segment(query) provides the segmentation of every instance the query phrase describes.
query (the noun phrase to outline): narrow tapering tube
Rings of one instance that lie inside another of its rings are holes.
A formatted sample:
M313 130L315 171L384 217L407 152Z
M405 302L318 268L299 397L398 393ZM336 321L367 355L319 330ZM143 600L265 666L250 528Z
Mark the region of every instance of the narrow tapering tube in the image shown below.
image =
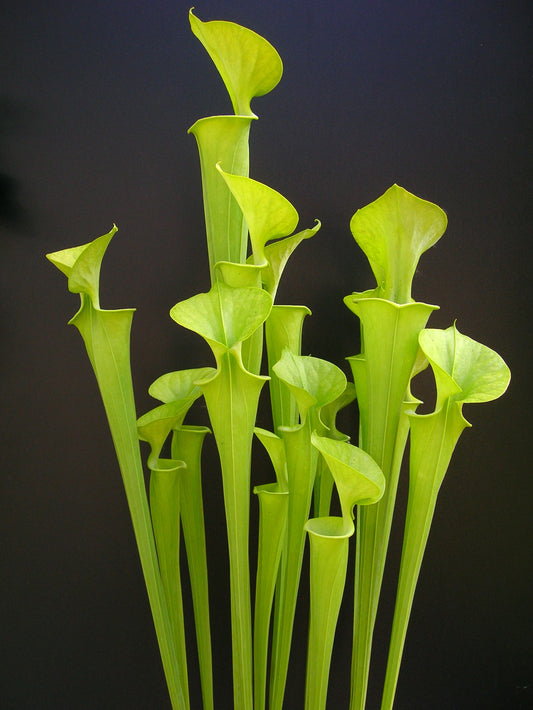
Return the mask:
M362 328L363 352L359 356L349 359L354 377L360 414L361 447L375 460L384 473L387 485L383 497L375 506L359 507L357 518L357 535L354 610L354 632L352 661L351 710L364 710L367 691L372 641L396 495L398 468L392 464L398 460L397 442L403 404L408 395L408 387L418 350L418 336L435 307L421 303L398 304L363 294L355 294L344 300L349 308L360 317ZM404 439L403 429L399 437Z
M211 281L213 284L217 277L215 266L220 261L244 263L246 259L248 232L242 211L216 167L217 163L236 174L247 176L249 169L249 131L253 117L245 116L213 116L198 120L189 130L196 138L200 159L207 241Z
M264 710L266 701L267 673L270 620L283 543L284 543L287 515L288 492L280 489L278 482L259 486L254 489L259 501L259 536L254 619L254 710Z
M172 457L184 461L186 467L180 471L180 513L187 556L194 613L203 704L204 710L214 710L212 656L210 622L207 560L201 474L201 452L204 439L209 430L205 427L181 426L173 432L172 449Z
M353 526L347 526L341 517L323 517L308 521L306 525L310 543L310 609L309 634L306 681L305 710L325 710L326 705L331 658L336 627L345 584L348 556L349 538L353 533Z

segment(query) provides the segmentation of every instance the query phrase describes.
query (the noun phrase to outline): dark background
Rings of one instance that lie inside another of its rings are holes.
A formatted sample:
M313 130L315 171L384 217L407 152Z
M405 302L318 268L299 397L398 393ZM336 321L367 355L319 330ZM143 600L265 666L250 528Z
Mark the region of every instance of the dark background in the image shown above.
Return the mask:
M102 305L108 308L136 306L131 350L139 415L155 404L145 392L159 373L213 363L201 339L178 328L167 315L173 304L209 287L196 145L185 130L199 117L232 110L212 63L188 28L188 2L4 2L0 14L0 249L1 473L0 477L1 613L0 707L12 710L45 708L157 710L169 704L120 478L93 376L78 333L64 324L79 307L63 276L44 260L44 253L86 242L119 224L102 269ZM285 194L299 210L303 228L319 216L324 226L316 238L300 246L288 267L278 302L307 304L314 312L305 329L304 352L330 359L345 368L344 358L358 351L358 324L342 303L343 295L372 286L370 270L347 229L351 215L395 182L446 209L450 223L445 237L421 261L413 297L441 305L430 324L445 328L457 317L459 330L496 349L509 363L514 377L507 394L495 403L464 408L474 427L464 433L442 490L419 583L397 695L397 710L519 709L533 707L530 405L531 393L531 166L532 14L529 2L434 1L230 2L205 0L195 8L200 19L229 19L251 27L271 41L284 59L284 77L273 93L253 103L260 118L252 128L251 175ZM207 508L218 708L231 708L224 526L213 441L206 449ZM401 511L392 538L392 566L385 583L368 708L378 708L394 588L395 562L401 543ZM351 623L349 585L332 665L330 708L347 708ZM304 597L286 707L301 709L306 645ZM258 451L257 482L272 476ZM192 669L193 710L199 709L197 676Z

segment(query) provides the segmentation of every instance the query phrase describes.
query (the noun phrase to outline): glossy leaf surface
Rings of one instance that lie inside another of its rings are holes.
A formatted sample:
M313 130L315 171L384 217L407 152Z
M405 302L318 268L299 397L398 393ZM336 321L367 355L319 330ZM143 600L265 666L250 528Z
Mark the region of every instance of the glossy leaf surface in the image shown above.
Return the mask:
M254 617L254 635L253 639L254 649L254 710L264 710L266 702L267 675L270 621L279 566L286 533L288 506L288 489L282 488L278 482L255 487L254 492L259 498L259 534Z
M319 222L311 229L307 229L289 237L298 224L298 213L291 203L278 192L266 185L248 177L225 172L221 165L217 167L239 205L249 227L253 263L263 267L263 280L268 291L274 299L282 273L290 256L294 250L303 240L314 236L321 226ZM272 240L276 240L267 245Z
M215 265L220 261L242 263L246 261L248 238L248 232L242 211L216 167L219 162L237 175L249 175L249 134L252 117L234 116L215 116L200 119L188 130L196 137L200 160L207 243L211 280L212 284L216 279Z
M260 288L232 287L218 280L208 293L200 294L178 304L171 309L171 316L177 323L203 336L212 349L217 363L217 369L211 377L198 382L205 399L221 462L230 562L232 645L235 704L244 710L253 706L251 613L248 540L251 461L251 446L260 391L267 379L248 372L243 365L241 355L242 342L251 336L269 315L272 305L271 296Z
M309 520L305 525L310 541L311 562L310 573L311 592L308 657L306 680L306 709L311 710L325 710L331 657L336 626L345 583L348 554L348 539L354 531L352 510L355 504L368 505L377 502L383 494L385 487L385 479L380 469L372 458L362 450L343 441L330 439L313 433L311 440L326 462L335 481L341 505L342 517L320 517Z
M305 540L305 524L308 519L312 493L316 472L318 453L311 443L311 435L314 429L325 430L320 417L320 410L338 398L346 388L346 378L343 372L333 364L321 359L292 353L289 349L285 349L279 362L273 366L273 370L281 381L289 388L297 402L301 423L294 427L278 427L285 446L289 493L286 543L282 554L280 587L274 627L272 669L270 692L272 710L280 710L282 706L289 660L292 632L300 578Z
M279 83L284 68L278 53L267 40L251 30L231 22L221 21L202 22L190 10L189 17L192 31L205 47L212 59L225 84L231 99L235 113L239 115L252 115L250 104L252 98L267 94Z
M177 371L164 374L159 377L153 382L148 391L150 395L164 403L170 403L178 401L192 403L202 395L201 389L197 384L198 381L209 378L215 372L213 368L205 367Z
M214 710L214 700L208 581L208 573L201 475L201 452L204 439L209 430L205 427L181 426L174 430L171 451L173 459L183 461L186 467L180 471L180 513L187 556L194 613L200 675L204 710Z
M400 304L375 297L372 291L345 297L345 303L360 318L363 352L359 355L348 359L352 368L360 415L360 446L377 462L386 478L387 486L382 499L374 506L360 508L357 520L356 576L351 710L362 710L365 704L372 640L395 501L399 468L393 465L403 453L397 449L398 434L404 402L408 395L408 386L418 354L418 336L435 307L415 302Z
M454 325L445 330L426 329L420 333L420 345L434 372L438 394L436 408L439 408L448 396L465 403L478 403L491 401L499 397L505 392L510 380L510 371L501 357L491 349L460 333Z
M437 242L447 227L447 217L443 210L435 204L417 197L397 185L393 185L382 196L372 203L358 210L351 219L350 227L355 239L367 257L377 282L377 291L376 296L399 303L407 303L411 301L411 292L412 280L421 254Z
M427 415L410 414L411 434L409 495L397 596L382 704L382 710L392 710L398 676L414 595L435 509L438 494L452 457L453 452L463 430L469 425L462 413L463 404L490 401L504 394L510 380L510 371L501 357L491 349L460 333L455 325L445 330L428 329L421 332L419 338L421 349L433 369L437 388L437 402L435 412Z
M296 402L290 390L278 377L273 366L280 360L284 350L287 349L295 355L300 355L301 351L302 331L304 320L311 312L306 306L282 306L274 305L265 326L265 334L268 358L270 380L269 384L274 431L277 431L279 426L295 426L298 422L298 411Z
M292 393L297 403L302 421L305 420L311 407L319 410L332 402L340 396L346 388L347 383L345 375L339 368L328 361L310 356L303 356L295 355L289 349L285 349L280 360L273 367L274 373L282 380Z
M272 305L272 298L260 288L234 288L222 282L217 282L208 293L199 294L177 304L171 309L170 316L179 324L201 335L208 342L216 356L237 345L249 337L268 318Z
M110 232L88 244L46 255L69 279L69 290L81 295L81 308L70 322L78 328L83 338L97 380L107 416L124 484L160 649L166 679L173 708L184 710L187 706L185 692L182 687L165 594L160 573L144 481L144 476L137 435L135 406L131 376L129 349L132 310L107 311L100 308L99 297L99 281L101 262L108 244L117 230L115 226Z

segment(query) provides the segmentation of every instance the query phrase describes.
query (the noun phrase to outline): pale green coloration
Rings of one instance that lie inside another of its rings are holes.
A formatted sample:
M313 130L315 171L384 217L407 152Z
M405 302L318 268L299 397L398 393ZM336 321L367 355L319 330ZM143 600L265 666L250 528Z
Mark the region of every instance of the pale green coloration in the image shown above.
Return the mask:
M277 52L268 41L253 31L232 22L222 21L201 22L190 10L189 17L192 31L205 47L212 59L227 88L236 115L253 116L250 106L251 99L269 93L280 81L283 70L282 61Z
M457 440L467 423L462 414L462 404L492 400L504 392L510 371L496 353L451 330L423 330L435 306L412 301L412 280L421 255L439 239L447 225L442 209L394 185L373 203L355 212L350 224L355 240L367 255L377 287L345 297L345 303L361 321L361 354L348 358L355 380L353 386L336 366L318 358L301 356L302 325L310 311L304 306L273 306L283 271L295 247L318 232L321 222L294 234L299 213L281 193L249 177L249 131L255 118L250 101L274 89L282 75L282 63L275 49L257 33L230 22L203 22L190 13L191 28L212 58L229 92L235 115L202 118L189 129L197 141L201 168L211 289L174 305L170 317L208 341L217 366L171 372L158 378L148 391L163 403L136 421L129 357L132 310L108 311L99 308L100 262L116 229L90 243L47 256L68 278L70 291L81 294L81 308L72 321L82 334L101 391L127 495L173 710L189 710L189 698L179 563L180 521L183 526L193 601L204 710L214 709L206 546L201 480L201 449L208 428L182 424L191 404L204 395L221 462L230 564L234 709L264 710L269 681L269 710L282 710L307 529L311 552L311 607L305 707L309 710L325 709L331 653L346 574L349 539L354 534L353 507L357 505L353 652L350 710L364 710L373 634L400 471L409 430L412 434L408 510L396 608L382 710L391 710L415 587L438 492ZM249 553L249 513L252 439L254 431L268 452L277 480L254 489L259 501L259 545L252 649ZM418 401L411 393L410 380L430 362L438 386L435 413L417 416ZM336 415L358 396L360 449L336 428ZM255 426L259 395L269 379L274 434ZM147 499L138 438L149 441L150 507ZM329 514L334 482L343 517ZM267 675L270 625L275 596L270 680ZM259 376L265 339L270 377ZM168 436L171 440L170 459L160 457ZM309 520L312 494L316 519Z
M160 460L158 468L151 469L150 484L150 509L160 570L167 603L180 676L180 683L183 689L186 707L190 707L186 650L181 581L179 565L180 543L180 483L179 478L180 470L184 465L181 461Z
M343 522L347 533L351 535L354 531L353 518L353 505L370 505L376 503L382 498L385 488L385 477L376 462L363 450L346 442L319 435L314 431L311 440L312 444L320 453L326 462L332 474L339 497ZM316 517L313 521L320 520Z
M207 237L212 283L224 282L218 293L222 302L229 286L241 289L232 309L244 304L252 312L262 284L271 297L270 306L275 296L283 270L291 253L301 241L315 235L321 224L289 237L298 223L297 212L287 200L270 188L248 178L248 138L250 123L255 117L250 108L251 98L267 93L278 83L282 72L282 61L269 43L254 33L233 23L217 22L202 23L190 14L191 27L214 61L229 92L236 116L219 116L200 120L190 129L197 139L201 162ZM218 307L201 296L190 300L191 314L171 313L181 324L194 329L206 338L213 349L222 376L214 377L202 385L222 460L228 531L235 525L230 507L232 497L239 496L239 510L245 511L249 482L244 480L244 466L238 482L230 482L235 463L227 459L228 441L239 441L245 461L249 459L249 439L257 402L263 379L258 377L263 352L263 329L253 322L253 333L245 332L237 347L225 349L232 335L224 323L224 333L211 331L209 324L217 319L212 309ZM266 681L269 618L287 511L286 470L283 463L284 482L257 488L261 510L258 576L255 623L256 664L256 704ZM280 384L272 369L284 346L299 352L302 321L307 309L299 307L275 312L266 326L269 369L274 381L271 386L275 426L296 423L297 411L290 393L282 393ZM248 680L248 640L250 633L247 624L249 590L244 588L244 573L237 578L237 569L244 564L244 550L247 543L248 523L243 524L244 514L239 513L239 543L234 544L232 585L241 584L240 607L232 600L234 655L234 682L237 690L235 702L249 703ZM252 253L246 264L247 227L250 231ZM233 431L242 425L247 433ZM241 670L235 671L235 664L240 664Z
M259 507L259 534L254 617L254 710L261 710L265 709L265 701L267 682L268 645L271 614L280 561L285 538L288 508L288 490L282 489L278 482L255 487L254 492L258 495Z
M263 184L250 178L226 173L218 166L219 170L241 209L249 229L253 263L263 267L263 282L268 292L275 298L281 275L290 255L303 240L314 236L321 226L318 220L313 228L304 230L288 238L280 239L291 234L297 226L299 218L296 210L290 202L278 192ZM271 240L278 240L268 245Z
M418 334L425 324L434 307L417 303L398 305L382 299L348 297L350 306L358 313L362 326L364 352L359 356L348 359L352 368L357 395L360 417L360 446L373 457L384 473L387 485L383 498L374 506L361 508L357 517L356 575L354 605L354 641L352 663L352 702L356 702L354 708L363 708L370 661L373 630L375 622L397 489L400 462L405 442L406 430L399 436L403 405L418 349ZM403 448L398 449L398 440Z
M271 610L281 554L285 540L289 484L288 480L286 442L289 436L287 432L281 437L257 427L255 432L269 454L278 482L254 488L260 499L260 530L254 630L254 693L256 710L261 710L265 705L267 659ZM266 324L266 335L269 363L271 403L275 430L282 433L283 428L295 429L299 419L297 402L286 383L276 375L275 365L286 350L285 360L291 355L300 356L302 323L309 310L302 306L274 306ZM329 436L342 436L335 428L335 417L338 410L352 401L355 395L351 382L340 396L320 409L321 417L325 423L323 428L330 428ZM278 624L282 606L280 586L277 605ZM291 585L285 585L286 590L291 591ZM297 477L293 476L293 487ZM290 632L288 642L290 648Z
M160 459L160 453L166 440L173 429L182 424L184 418L193 401L192 397L187 399L171 401L161 405L151 410L137 420L137 425L139 438L149 443L151 447L151 452L148 458L148 465L151 470L162 468L166 469L173 468L178 464L170 459ZM202 394L199 390L194 399Z
M171 609L182 610L179 562L179 524L181 519L185 541L193 602L202 692L205 710L214 708L207 564L201 481L201 450L204 437L210 431L205 427L182 426L183 420L191 405L202 393L196 382L214 374L216 370L206 367L167 373L159 377L149 388L149 394L165 403L138 419L139 437L151 442L152 452L147 463L153 471L150 481L150 501L160 561L164 555L174 556L175 564L170 584L176 586L176 599ZM158 454L172 429L171 457L184 467L172 474L172 485L166 471L156 471L149 460ZM186 668L186 660L182 618L179 625L182 654L180 658L180 668ZM156 522L159 518L171 531L164 537L158 536ZM168 496L156 495L159 490L164 491L172 486L173 506L167 504Z
M244 176L234 175L225 172L217 166L233 197L238 202L250 231L252 253L248 261L247 268L256 269L266 290L274 300L283 271L291 254L301 242L314 236L320 228L319 222L311 229L307 229L289 237L298 224L298 213L289 201L279 193L268 186ZM279 419L279 409L283 396L276 378L272 371L272 365L280 358L282 349L286 346L299 353L299 344L304 313L309 311L303 307L285 307L280 311L273 311L266 324L269 374L275 378L270 391L275 395L272 404L275 427L281 423ZM262 331L258 331L247 343L254 356L250 358L250 371L258 374L262 352ZM276 241L266 244L275 238ZM291 309L290 315L287 309ZM272 317L273 323L269 323ZM293 405L294 415L296 411Z
M212 660L208 584L208 575L201 478L201 451L204 438L209 431L207 427L179 426L173 433L171 453L173 458L181 460L187 465L180 472L180 513L187 556L194 612L203 703L204 710L213 710L214 704Z
M166 404L177 402L182 402L184 406L184 415L180 424L181 424L186 413L193 402L201 396L201 391L196 382L205 379L214 374L214 368L204 367L177 371L164 374L157 378L150 386L148 391L151 396Z
M276 483L255 487L254 491L259 497L259 537L254 625L254 710L261 710L265 707L266 695L270 621L282 550L285 542L288 507L288 477L284 440L277 435L257 427L255 433L269 454L276 476ZM295 355L300 355L303 320L311 312L304 306L273 306L265 325L270 380L269 385L273 421L275 432L282 426L295 426L298 421L298 412L295 400L290 391L278 377L273 368L281 357L283 350L287 349Z
M306 679L305 710L325 710L331 657L336 626L345 584L348 555L348 541L354 532L353 515L352 511L355 504L368 505L375 503L382 497L385 487L385 479L380 469L372 458L362 450L342 440L336 440L313 433L311 442L325 460L335 482L341 506L342 517L320 517L309 520L305 525L310 541L310 571L311 589L308 656Z
M324 457L320 457L318 463L314 489L314 507L315 517L325 517L329 516L331 498L333 487L333 478L328 467L325 462ZM321 419L328 432L328 438L339 441L348 441L350 437L339 431L336 426L336 418L339 411L353 402L356 396L354 383L348 382L345 391L334 401L322 408L321 413Z
M486 402L496 399L504 393L510 381L510 371L500 356L492 350L461 334L454 325L446 330L429 329L422 331L419 337L420 345L433 370L437 388L436 411L427 415L410 414L411 434L409 493L401 566L382 705L382 710L392 710L404 643L415 590L439 491L455 447L464 428L470 426L462 414L462 404Z
M249 338L258 327L263 324L270 312L272 305L272 300L268 293L258 288L237 288L218 281L209 292L199 294L177 304L170 311L171 317L180 325L201 335L212 349L218 364L219 357L231 349L236 355L240 355L242 342ZM197 383L202 389L202 382Z
M261 267L246 263L218 262L215 267L218 277L227 285L236 288L250 288L250 287L262 289L261 272Z
M312 314L306 306L284 306L274 305L265 326L265 334L268 357L269 373L270 378L269 386L274 430L277 431L279 426L292 426L298 423L298 411L295 399L288 388L280 381L273 367L280 359L285 348L300 356L303 323L306 316Z
M447 224L447 217L441 208L430 202L421 199L397 185L393 185L378 199L355 213L350 223L350 227L355 239L367 257L377 282L376 296L399 303L407 303L411 301L411 284L421 254L436 243L445 231Z
M345 304L360 318L362 349L361 355L349 359L355 381L360 417L360 446L374 458L384 473L387 483L385 494L376 506L361 508L357 520L357 532L351 698L350 710L363 710L366 698L372 641L396 495L399 471L407 434L404 401L409 400L409 383L417 358L419 333L425 326L430 313L437 307L411 301L411 283L421 254L438 240L446 226L446 216L440 208L417 197L395 185L376 201L356 212L350 223L355 239L365 252L377 281L377 288L345 297Z
M262 286L261 279L261 267L245 263L218 262L215 267L215 272L218 278L228 285L237 288L248 288L252 287L260 290ZM263 352L263 327L256 329L254 333L242 343L241 355L243 364L246 369L253 374L259 374L260 370Z
M325 710L326 706L331 657L339 611L344 591L348 558L350 532L346 527L343 519L338 517L320 517L308 521L305 527L309 535L310 559L310 598L309 631L305 694L305 710Z
M234 697L236 706L243 709L252 707L252 651L249 565L248 553L251 444L260 391L267 378L257 376L247 372L234 352L230 350L219 357L219 373L210 380L201 384L220 456L224 489L224 498L227 522L230 565L231 610L234 678Z
M171 309L171 317L179 324L201 335L211 347L217 363L216 373L208 379L197 382L205 398L221 461L230 563L230 572L234 698L236 706L244 710L253 707L252 678L252 645L249 560L248 551L251 445L259 395L266 378L255 375L244 369L241 357L241 345L268 318L272 305L272 299L265 291L255 288L235 288L218 281L208 293L200 294L178 304Z
M160 572L145 487L136 426L136 417L129 357L129 342L133 310L101 310L99 302L99 277L102 258L109 243L116 230L115 226L109 233L85 245L50 254L46 257L67 276L69 291L81 294L81 308L70 322L78 328L84 340L100 391L106 412L123 480L144 575L169 692L174 710L187 708L186 692L182 686L168 608Z
M252 31L234 23L222 21L202 22L190 11L189 17L192 30L208 52L223 79L233 104L235 116L216 116L200 119L189 129L197 141L200 157L210 272L213 284L216 277L215 266L219 261L242 263L246 260L247 238L247 229L242 212L216 169L217 163L221 163L226 169L237 175L247 176L249 171L249 149L248 144L251 121L257 118L250 108L250 102L254 97L266 94L276 86L282 75L282 62L276 50L264 39Z
M246 260L247 242L247 228L242 212L216 168L217 163L221 163L236 173L247 175L249 170L249 134L252 117L234 116L215 116L198 120L188 131L196 137L199 153L201 168L206 233L211 280L213 284L216 278L215 265L221 261L242 263Z
M281 710L287 675L292 633L305 541L304 525L308 519L317 463L317 451L311 444L311 434L315 430L321 434L327 433L320 417L321 409L340 397L346 387L346 377L338 367L324 360L296 355L285 349L281 359L273 368L277 376L290 390L296 401L301 423L291 427L281 426L278 430L284 443L288 481L288 506L286 539L282 553L279 590L277 597L274 627L270 690L270 710Z
M301 424L316 415L318 421L313 423L320 423L320 410L330 404L343 394L347 385L346 378L343 372L336 366L329 362L319 358L295 355L288 348L283 351L281 359L274 365L273 370L289 389L292 393L297 403Z
M266 695L270 620L280 561L285 539L288 507L288 484L285 448L282 439L269 431L256 427L255 434L268 452L276 477L276 482L255 487L254 492L259 498L259 536L254 619L254 710L264 710Z
M250 178L227 173L218 165L218 169L238 203L245 217L250 233L250 240L255 263L262 266L265 262L264 247L269 240L287 236L293 232L299 221L298 213L292 204L278 192L266 185Z
M180 681L183 688L187 706L189 706L188 678L181 582L179 557L180 541L180 469L186 465L183 461L176 459L160 458L161 450L172 429L181 423L190 405L187 400L164 404L150 411L137 421L139 439L149 442L151 449L147 462L151 472L150 481L150 508L163 586L165 591L180 673Z
M263 280L266 289L275 297L281 276L289 257L298 245L304 240L312 237L317 233L321 226L319 221L311 228L305 229L285 239L280 239L266 245L264 251L268 264L263 271Z
M282 438L271 432L257 426L254 430L255 434L264 447L268 454L272 464L276 477L276 483L267 485L278 485L281 491L286 492L288 488L285 449Z

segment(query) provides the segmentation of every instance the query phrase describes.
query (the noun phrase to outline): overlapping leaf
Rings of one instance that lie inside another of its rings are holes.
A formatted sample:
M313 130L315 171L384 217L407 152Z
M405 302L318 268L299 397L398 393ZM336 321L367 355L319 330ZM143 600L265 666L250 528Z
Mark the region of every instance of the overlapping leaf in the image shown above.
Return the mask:
M303 230L289 237L298 224L298 213L292 204L277 191L264 184L245 176L227 173L218 165L218 170L226 182L232 194L241 208L249 228L253 263L263 267L263 283L274 299L282 273L291 254L302 241L315 235L321 226L318 220L313 228Z
M254 332L267 318L272 306L272 300L269 294L258 288L234 288L222 282L216 282L209 292L199 294L177 304L170 311L171 318L179 324L201 335L209 344L216 355L234 347L251 336Z
M479 403L493 400L504 393L510 381L510 371L501 357L491 349L460 333L454 325L445 330L425 329L419 335L421 351L428 360L434 372L437 389L436 409L433 413L425 415L410 414L411 434L409 495L397 596L383 696L382 710L392 710L401 660L412 604L439 491L451 460L456 445L463 431L469 424L463 416L462 408L465 403Z
M310 408L314 407L318 410L332 402L343 393L346 388L347 383L345 375L339 368L328 361L310 356L302 356L296 355L286 348L281 358L273 368L276 374L287 386L291 391L296 400L302 421L305 419Z

